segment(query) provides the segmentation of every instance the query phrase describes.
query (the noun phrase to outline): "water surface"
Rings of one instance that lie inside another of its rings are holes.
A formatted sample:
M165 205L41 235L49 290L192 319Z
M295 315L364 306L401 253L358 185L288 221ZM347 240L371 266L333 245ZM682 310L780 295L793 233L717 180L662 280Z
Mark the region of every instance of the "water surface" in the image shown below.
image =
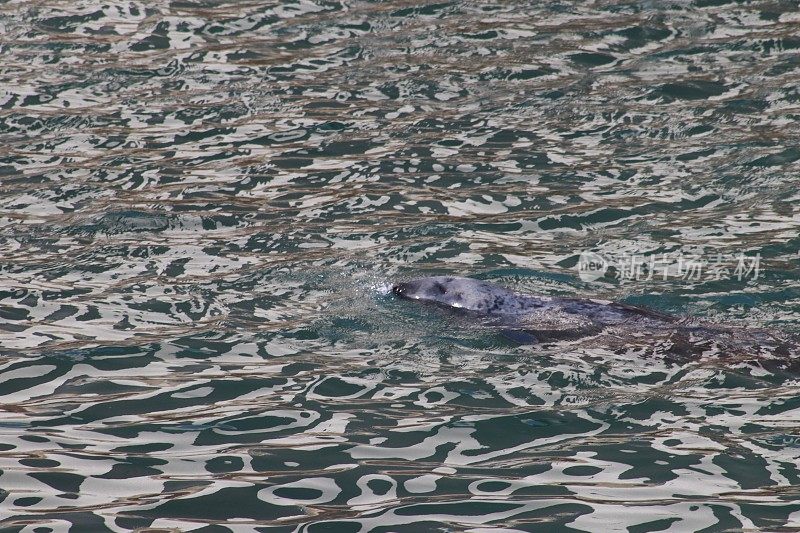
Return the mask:
M800 330L799 244L800 20L796 2L388 2L299 0L292 2L3 2L0 6L0 524L10 531L131 531L142 528L208 531L683 531L794 530L800 526L800 436L797 369L754 352L730 353L716 347L690 361L671 361L648 331L616 342L518 346L489 328L390 298L391 281L420 274L475 275L530 293L615 299L736 327L791 333ZM584 250L611 256L761 257L759 276L631 279L581 280L575 267Z

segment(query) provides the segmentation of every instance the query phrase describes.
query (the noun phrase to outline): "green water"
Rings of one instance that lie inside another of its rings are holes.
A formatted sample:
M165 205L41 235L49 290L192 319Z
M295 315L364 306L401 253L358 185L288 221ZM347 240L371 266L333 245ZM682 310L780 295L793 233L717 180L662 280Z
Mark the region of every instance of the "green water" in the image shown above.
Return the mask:
M778 354L767 340L800 332L800 286L798 6L795 2L473 2L425 3L303 1L289 2L0 2L0 529L10 531L378 531L792 531L800 527L800 436L796 344ZM493 280L522 293L617 300L736 330L753 341L747 346L714 342L688 359L667 358L670 339L646 329L573 342L520 345L487 323L392 299L393 281L438 273ZM596 280L578 267L589 252L606 262Z

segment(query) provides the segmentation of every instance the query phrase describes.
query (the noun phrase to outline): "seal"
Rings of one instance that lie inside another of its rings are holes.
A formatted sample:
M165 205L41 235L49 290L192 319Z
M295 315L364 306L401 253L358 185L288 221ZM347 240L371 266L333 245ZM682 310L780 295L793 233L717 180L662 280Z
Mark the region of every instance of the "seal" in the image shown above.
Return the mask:
M393 294L402 299L440 306L465 314L484 317L503 326L515 328L507 331L508 335L519 341L535 343L550 340L570 339L595 334L610 326L633 323L646 323L651 326L665 325L677 322L678 318L648 309L611 301L602 300L537 296L520 294L497 284L466 277L434 276L396 283L392 289Z
M592 347L601 345L628 353L632 347L643 344L679 364L712 354L731 359L757 357L761 367L772 365L781 370L800 373L800 335L772 330L721 326L686 317L676 317L645 308L607 300L538 296L521 294L494 283L465 277L435 276L396 283L391 290L400 299L439 306L480 320L491 327L498 327L503 337L520 344L533 344L556 341L588 339Z
M416 279L395 284L392 289L393 294L403 299L435 304L468 313L500 317L518 317L542 312L582 316L603 325L617 324L635 318L644 318L665 322L674 322L678 318L648 309L605 300L551 297L526 295L516 293L505 287L490 282L464 277L437 276Z

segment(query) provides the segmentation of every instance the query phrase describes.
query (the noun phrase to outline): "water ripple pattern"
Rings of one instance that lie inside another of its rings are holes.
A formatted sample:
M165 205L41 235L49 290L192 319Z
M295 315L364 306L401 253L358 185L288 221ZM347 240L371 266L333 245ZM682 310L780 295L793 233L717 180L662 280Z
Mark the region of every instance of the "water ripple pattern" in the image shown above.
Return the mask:
M210 0L23 2L0 2L0 527L5 531L338 531L793 531L800 527L800 366L777 352L733 351L712 342L702 357L680 362L664 356L667 340L645 332L605 341L516 346L490 327L390 298L391 280L418 275L478 275L524 292L614 299L733 326L793 334L800 324L800 192L800 17L795 1L735 2L729 0L461 2L294 0L267 2ZM575 267L584 250L604 254L761 254L759 277L580 281Z

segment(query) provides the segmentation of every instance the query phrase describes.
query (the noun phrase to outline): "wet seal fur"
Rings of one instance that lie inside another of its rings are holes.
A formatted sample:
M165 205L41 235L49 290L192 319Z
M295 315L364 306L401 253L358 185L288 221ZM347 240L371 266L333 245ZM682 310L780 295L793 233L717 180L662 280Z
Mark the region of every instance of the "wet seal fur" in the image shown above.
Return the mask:
M651 325L666 325L678 322L678 318L647 309L611 301L586 299L524 295L490 282L464 277L437 276L416 279L395 284L392 289L393 294L402 299L437 305L470 315L485 317L508 329L503 332L517 342L531 343L578 338L599 333L608 327L635 322L645 322Z
M395 284L392 289L393 294L401 298L440 305L464 312L494 316L512 317L544 311L586 316L599 324L607 325L616 324L634 317L639 317L666 322L677 321L675 317L644 308L604 300L535 296L519 294L497 284L466 277L437 276L416 279Z
M665 314L649 309L606 300L539 296L520 294L494 283L465 277L435 276L396 283L392 289L393 294L401 299L436 305L470 316L476 317L492 326L497 326L504 337L517 343L528 344L599 337L605 334L603 343L614 342L626 345L637 340L657 344L663 339L669 346L662 353L677 362L691 361L713 352L725 358L758 357L760 367L773 363L779 368L800 373L800 336L771 330L729 327L705 323L699 320Z

